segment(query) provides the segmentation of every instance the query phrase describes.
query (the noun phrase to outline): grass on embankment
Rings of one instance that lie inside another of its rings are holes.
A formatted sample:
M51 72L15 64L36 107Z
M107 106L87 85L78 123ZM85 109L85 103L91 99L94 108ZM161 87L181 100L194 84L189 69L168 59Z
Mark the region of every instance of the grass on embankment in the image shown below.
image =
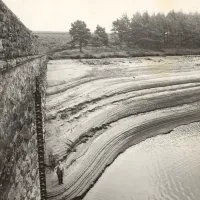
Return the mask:
M160 49L154 50L156 49L144 49L137 47L130 49L128 47L124 47L121 49L117 48L113 46L109 47L103 47L97 48L89 46L83 48L83 52L81 53L77 47L74 49L70 49L69 44L71 40L71 35L67 32L34 32L38 37L39 43L41 44L40 49L40 51L46 54L47 53L48 54L50 59L78 59L85 58L89 59L112 58L119 58L134 57L157 56L167 56L196 55L200 55L200 47L199 49L191 48L193 49L187 48L182 48Z
M186 48L176 49L162 49L158 50L146 49L137 48L131 49L126 48L118 49L111 47L105 47L97 48L89 46L83 48L83 52L80 52L78 48L73 49L69 49L61 48L57 51L52 51L49 55L49 59L55 60L60 59L83 59L83 58L87 59L91 59L112 58L120 58L135 57L156 56L171 56L192 55L200 55L200 49L190 49Z

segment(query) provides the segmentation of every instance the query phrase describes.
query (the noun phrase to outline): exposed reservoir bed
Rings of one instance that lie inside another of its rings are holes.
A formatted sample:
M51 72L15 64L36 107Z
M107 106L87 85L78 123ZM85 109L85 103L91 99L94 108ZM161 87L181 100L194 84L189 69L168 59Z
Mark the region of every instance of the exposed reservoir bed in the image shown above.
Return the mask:
M120 200L122 199L127 200L156 200L154 199L165 200L167 199L172 200L195 200L200 199L200 123L191 123L193 124L181 126L177 128L169 134L165 135L160 135L146 140L130 148L118 157L112 165L107 169L99 180L83 200L113 200L111 199Z
M180 57L154 57L122 59L83 60L67 60L51 61L48 66L47 114L46 129L47 127L46 146L47 157L46 162L49 166L51 164L47 156L51 155L57 160L62 159L65 167L64 185L59 186L55 172L47 170L47 179L48 199L56 199L54 200L82 198L102 174L107 167L116 159L119 154L123 152L128 148L143 141L148 138L158 135L168 133L180 126L200 121L200 65L198 56L182 56Z

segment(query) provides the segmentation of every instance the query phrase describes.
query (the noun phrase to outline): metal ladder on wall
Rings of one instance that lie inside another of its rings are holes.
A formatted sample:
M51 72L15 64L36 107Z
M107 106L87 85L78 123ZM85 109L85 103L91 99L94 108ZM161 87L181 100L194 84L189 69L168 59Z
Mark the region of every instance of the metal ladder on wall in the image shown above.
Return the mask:
M35 100L35 104L36 122L37 139L38 153L39 171L40 186L41 200L46 200L46 177L45 173L44 156L44 145L45 139L44 141L43 124L43 120L42 107L42 103L41 98L42 98L40 90L40 82L39 78L36 78L36 83Z

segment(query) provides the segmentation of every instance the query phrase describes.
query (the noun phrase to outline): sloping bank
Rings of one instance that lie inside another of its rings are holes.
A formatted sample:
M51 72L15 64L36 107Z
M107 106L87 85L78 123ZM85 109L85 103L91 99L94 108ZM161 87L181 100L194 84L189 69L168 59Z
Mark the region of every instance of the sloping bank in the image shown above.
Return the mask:
M65 169L64 185L60 186L57 185L57 178L55 174L48 174L47 179L49 183L48 192L48 199L53 199L57 200L66 199L81 199L84 195L92 186L108 165L110 165L118 155L129 147L150 137L160 134L168 133L178 126L193 122L200 121L200 78L197 67L195 72L189 69L177 67L170 71L171 76L159 78L155 76L151 77L139 77L131 80L129 77L123 78L123 84L121 83L122 77L115 78L93 79L89 82L87 81L77 86L71 83L63 85L62 92L49 97L48 107L49 113L54 112L55 117L50 124L59 123L63 126L57 136L56 144L53 136L46 145L54 145L54 150L53 154L64 160ZM141 66L140 70L146 71L145 66ZM135 73L134 68L130 69Z
M48 199L72 199L83 194L91 185L98 177L102 172L119 154L132 145L144 140L149 137L159 134L167 133L171 131L176 127L183 124L186 124L200 120L200 103L195 103L195 104L155 111L155 112L140 115L133 118L129 118L124 121L120 122L115 126L104 132L101 136L94 140L88 150L78 163L76 163L68 169L66 176L64 178L65 183L63 187L57 188L52 188L48 193Z

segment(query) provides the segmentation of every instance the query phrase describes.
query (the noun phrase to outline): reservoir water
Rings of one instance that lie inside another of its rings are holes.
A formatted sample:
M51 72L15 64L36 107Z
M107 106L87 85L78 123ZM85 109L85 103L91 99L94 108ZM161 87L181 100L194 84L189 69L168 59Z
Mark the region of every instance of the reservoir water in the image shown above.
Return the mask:
M106 169L104 173L85 197L84 200L200 200L200 123L194 123L189 125L184 125L177 128L169 134L156 136L138 144L130 148L118 157L111 166Z

